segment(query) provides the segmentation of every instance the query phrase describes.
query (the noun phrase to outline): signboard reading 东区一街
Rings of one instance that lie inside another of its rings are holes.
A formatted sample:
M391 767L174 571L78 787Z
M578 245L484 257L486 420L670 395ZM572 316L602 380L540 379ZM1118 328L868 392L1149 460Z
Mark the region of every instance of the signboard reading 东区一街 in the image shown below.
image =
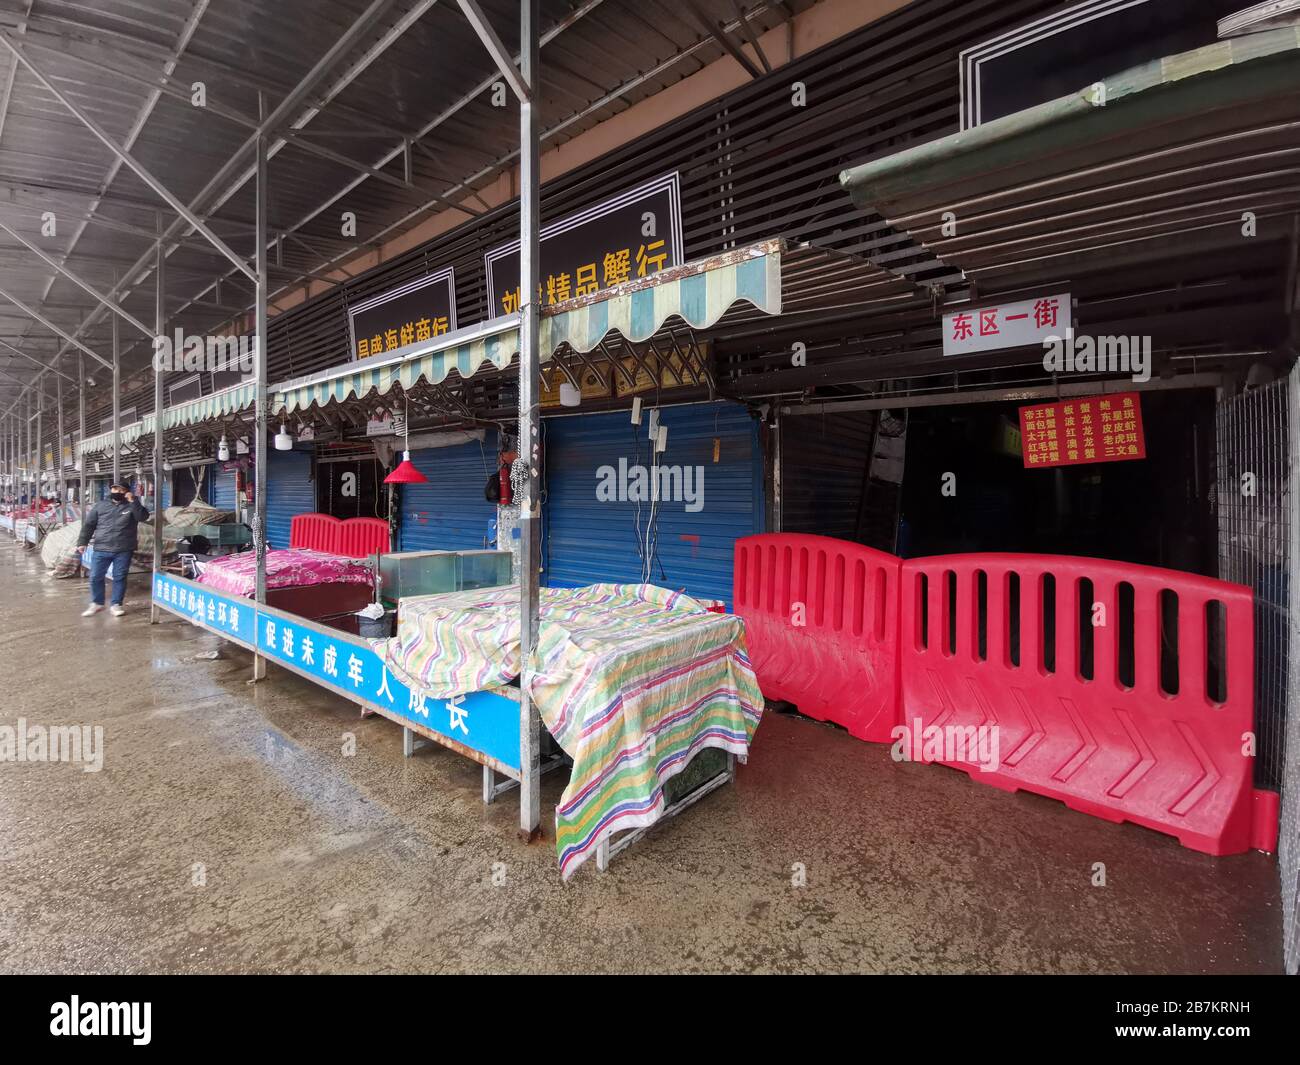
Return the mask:
M957 311L943 316L943 356L953 356L1032 345L1041 345L1051 337L1060 335L1072 325L1072 303L1070 293L1061 293L1037 298Z
M456 329L454 269L447 267L392 290L361 302L348 308L353 358L362 359L392 352L411 344L430 340Z
M679 176L675 171L540 229L539 304L547 306L591 294L683 263ZM519 311L519 241L491 250L485 257L490 313L499 316Z

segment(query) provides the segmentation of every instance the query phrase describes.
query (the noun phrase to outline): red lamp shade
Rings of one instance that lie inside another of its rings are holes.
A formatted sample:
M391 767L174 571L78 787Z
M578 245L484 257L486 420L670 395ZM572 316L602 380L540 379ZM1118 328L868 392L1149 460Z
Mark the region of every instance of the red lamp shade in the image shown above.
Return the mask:
M428 483L428 479L411 463L409 451L404 451L402 460L392 472L386 476L383 483L391 484Z

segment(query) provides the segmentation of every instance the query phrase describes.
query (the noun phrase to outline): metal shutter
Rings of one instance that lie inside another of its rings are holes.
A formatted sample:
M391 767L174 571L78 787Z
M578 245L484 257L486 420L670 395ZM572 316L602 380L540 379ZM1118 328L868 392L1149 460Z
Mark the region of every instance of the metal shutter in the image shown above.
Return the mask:
M464 550L483 549L487 544L490 524L496 519L496 507L484 497L486 479L496 470L497 441L495 432L488 431L484 440L453 446L412 451L412 462L429 480L428 484L402 485L401 518L399 540L400 550Z
M657 557L650 582L702 597L731 601L734 544L737 538L764 531L763 468L756 424L742 406L720 403L660 408L660 422L668 428L667 450L659 457L664 465L703 467L703 492L700 509L688 512L685 500L659 503ZM643 410L643 425L632 427L629 412L553 418L545 420L546 504L544 515L544 583L554 587L570 587L599 582L640 582L642 571L634 525L637 503L624 500L604 502L597 499L598 469L603 466L618 467L620 457L634 465L638 446L642 464L649 463L648 411ZM713 462L713 441L719 440L719 462ZM641 503L643 528L650 505Z
M213 493L213 503L219 510L232 511L236 510L236 474L234 470L226 471L217 466L213 466L210 474Z
M288 548L290 541L290 525L292 517L301 513L309 513L315 511L315 485L312 479L311 453L306 451L272 451L268 454L267 511L267 545L273 548Z

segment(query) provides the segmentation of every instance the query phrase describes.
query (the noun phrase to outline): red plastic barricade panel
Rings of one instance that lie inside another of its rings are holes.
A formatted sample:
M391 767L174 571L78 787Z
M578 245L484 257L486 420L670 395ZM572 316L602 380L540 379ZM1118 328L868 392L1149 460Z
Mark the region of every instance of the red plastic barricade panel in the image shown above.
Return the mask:
M363 558L378 553L387 553L390 549L389 525L384 519L365 517L341 519L322 513L308 513L294 516L291 520L291 532L290 547L329 552L355 558Z
M1243 754L1245 735L1253 730L1254 668L1252 592L1241 586L1174 571L1082 558L1001 554L971 554L914 559L903 564L900 642L902 714L910 756L956 766L976 780L1010 790L1024 789L1062 800L1070 807L1114 822L1129 821L1173 835L1189 848L1217 855L1276 846L1277 795L1252 786L1253 755Z
M794 703L807 716L840 724L858 739L887 743L898 714L898 589L901 561L897 557L833 538L801 534L759 534L736 541L733 581L734 610L745 621L747 649L764 695Z
M354 558L361 558L390 551L390 532L388 522L379 518L365 517L356 517L343 520L339 528L336 552Z
M304 549L339 553L336 546L340 520L326 514L314 512L292 516L291 523L290 547Z

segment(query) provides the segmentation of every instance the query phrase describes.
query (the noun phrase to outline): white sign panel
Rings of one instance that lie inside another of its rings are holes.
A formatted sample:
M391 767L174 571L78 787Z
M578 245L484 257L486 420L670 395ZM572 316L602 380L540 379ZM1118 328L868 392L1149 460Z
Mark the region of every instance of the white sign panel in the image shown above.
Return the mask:
M1072 304L1069 292L1031 299L957 311L943 316L943 356L964 355L993 350L1032 345L1041 346L1048 337L1061 336L1072 324Z

